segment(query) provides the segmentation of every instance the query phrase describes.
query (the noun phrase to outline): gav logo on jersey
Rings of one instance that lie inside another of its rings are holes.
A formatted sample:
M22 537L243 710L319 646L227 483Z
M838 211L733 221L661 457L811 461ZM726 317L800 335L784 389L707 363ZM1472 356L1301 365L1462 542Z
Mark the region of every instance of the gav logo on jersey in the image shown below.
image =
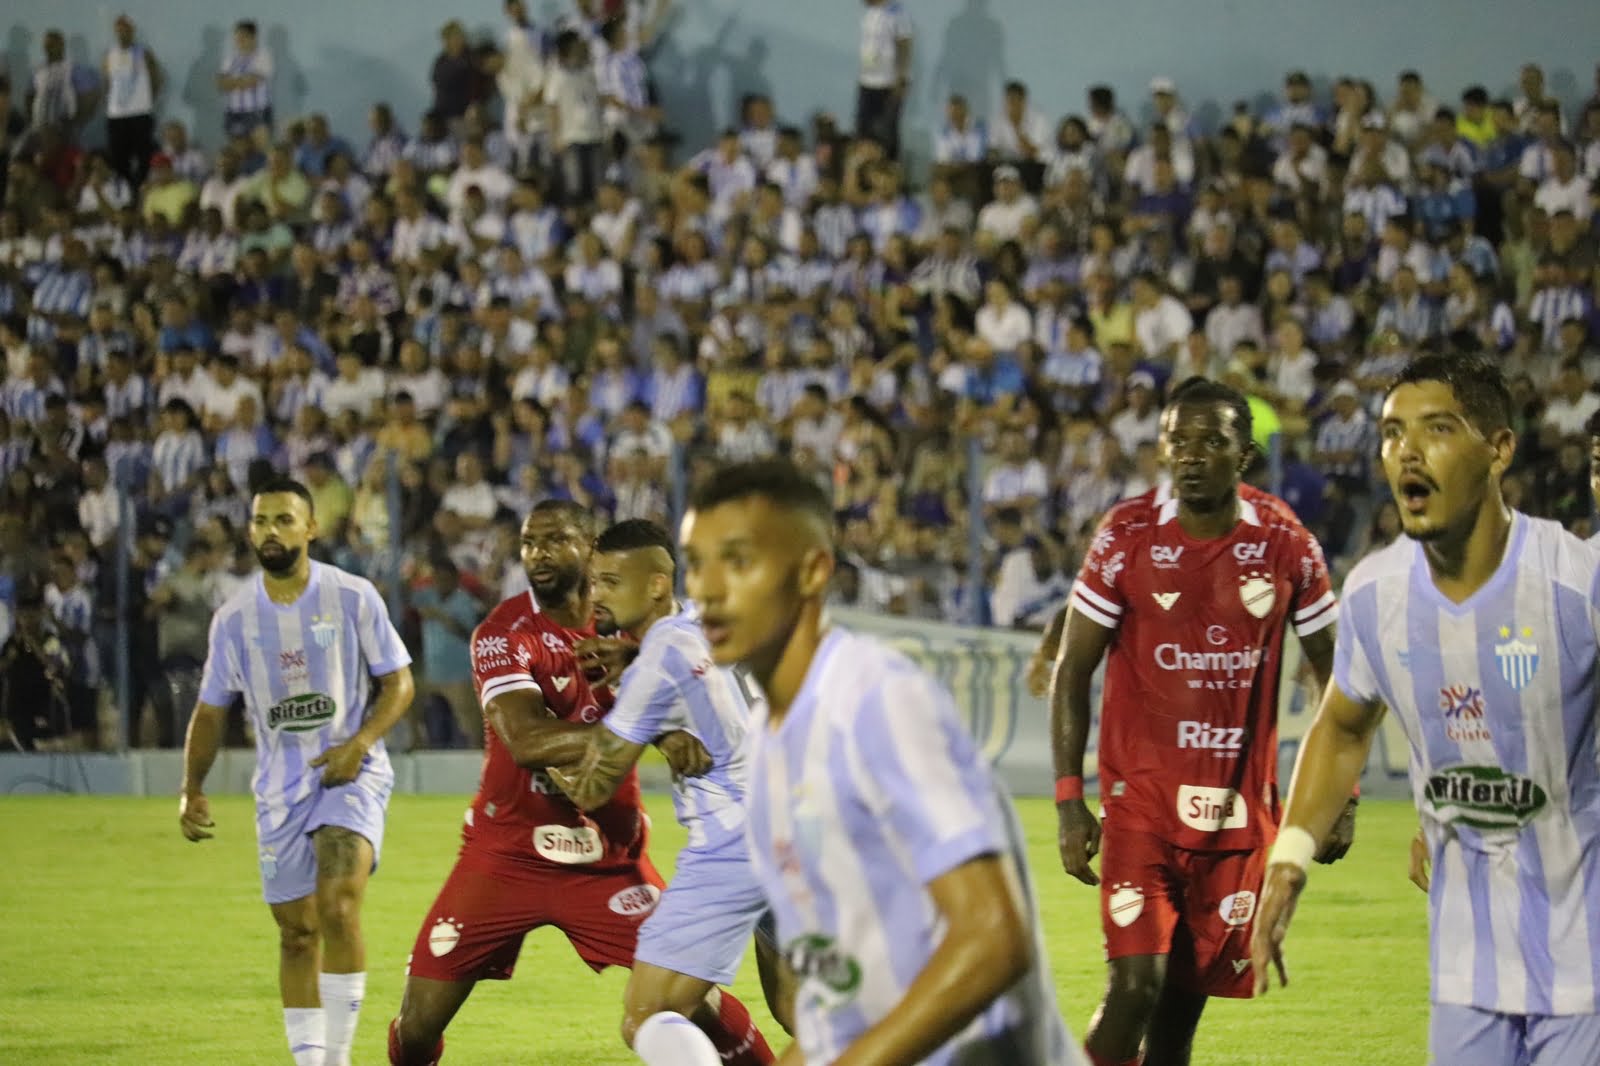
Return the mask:
M267 712L267 726L272 729L280 729L286 732L308 732L317 730L334 717L337 709L335 701L329 696L319 693L306 693L292 696L273 704Z
M1482 830L1519 829L1527 824L1546 807L1549 798L1543 788L1531 779L1489 766L1463 766L1437 771L1429 776L1424 791L1424 797L1441 821L1461 824Z
M1162 545L1152 545L1150 549L1150 557L1155 569L1175 569L1179 567L1184 548L1180 546L1175 547Z
M1501 626L1498 633L1504 642L1495 644L1493 648L1499 667L1501 676L1512 689L1519 691L1531 683L1540 663L1539 647L1530 639L1533 635L1533 628L1524 626L1515 632L1511 626Z
M1242 564L1259 563L1264 562L1268 545L1264 542L1257 543L1240 543L1233 545L1232 553L1236 561Z
M792 940L783 950L784 959L803 985L804 991L816 997L827 1007L840 1007L853 1000L860 988L862 977L860 964L854 957L842 949L833 938L819 934L807 934Z

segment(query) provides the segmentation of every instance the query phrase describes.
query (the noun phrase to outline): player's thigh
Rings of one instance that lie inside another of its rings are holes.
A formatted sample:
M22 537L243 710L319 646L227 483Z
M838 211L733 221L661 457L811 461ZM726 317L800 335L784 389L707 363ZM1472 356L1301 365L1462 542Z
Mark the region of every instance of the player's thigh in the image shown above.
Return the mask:
M314 796L284 810L258 807L256 823L258 843L258 860L264 901L273 908L298 901L310 900L313 907L317 883L317 861L308 830L316 802Z
M642 1022L653 1014L668 1011L687 1016L693 1015L714 987L714 983L636 959L628 980L624 997L624 1035L631 1046L633 1033Z
M1192 955L1192 973L1174 966L1170 972L1177 986L1208 996L1248 998L1254 994L1254 983L1250 963L1250 941L1258 897L1265 870L1266 849L1247 851L1211 852L1185 852L1181 856L1183 926Z
M318 790L305 829L315 837L325 828L341 829L362 839L367 846L365 850L360 849L343 834L324 834L328 844L318 846L318 859L322 859L321 847L327 846L334 876L351 876L347 865L356 859L365 858L361 864L365 875L375 871L380 859L385 830L387 805L392 789L392 779L364 772L348 785Z
M1101 917L1108 961L1124 958L1167 956L1179 920L1178 899L1174 892L1173 850L1155 834L1118 829L1108 822L1101 845Z
M562 886L548 875L489 859L464 849L422 923L407 962L407 976L446 982L510 979L526 932L553 921L553 900L560 900Z
M564 877L558 903L553 905L550 923L561 929L582 960L597 972L609 966L632 967L641 926L654 910L664 888L659 876L646 862L615 870L599 871Z
M752 935L768 907L744 847L735 846L713 851L687 849L679 854L674 878L640 928L635 959L716 985L732 983Z
M1431 1066L1530 1066L1525 1050L1525 1019L1519 1016L1506 1015L1465 1006L1434 1003L1430 1015L1429 1052ZM1564 1060L1550 1059L1550 1063L1560 1062L1567 1066ZM1590 1060L1578 1059L1580 1066Z
M1527 1062L1532 1066L1600 1066L1600 1015L1584 1014L1565 1016L1537 1016L1528 1018L1526 1026L1526 1040Z

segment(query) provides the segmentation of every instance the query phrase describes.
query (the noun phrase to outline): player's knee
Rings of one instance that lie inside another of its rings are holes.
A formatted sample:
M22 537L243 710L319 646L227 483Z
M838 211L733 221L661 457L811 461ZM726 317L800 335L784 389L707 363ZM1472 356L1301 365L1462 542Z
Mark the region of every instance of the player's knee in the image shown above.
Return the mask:
M359 893L336 883L319 889L317 900L318 917L323 936L335 939L347 938L359 932L361 897Z
M1106 1009L1126 1015L1147 1017L1154 1011L1161 995L1164 974L1150 960L1119 959L1112 962L1108 985Z
M281 920L279 924L280 952L285 956L299 957L313 955L317 952L319 941L319 931L315 924L309 921Z

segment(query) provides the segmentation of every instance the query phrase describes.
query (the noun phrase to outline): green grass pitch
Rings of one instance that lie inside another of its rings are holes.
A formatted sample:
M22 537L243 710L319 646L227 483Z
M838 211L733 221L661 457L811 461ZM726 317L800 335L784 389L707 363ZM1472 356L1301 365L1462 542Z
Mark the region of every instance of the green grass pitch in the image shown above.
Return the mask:
M248 797L216 797L217 839L197 847L180 839L174 800L96 797L14 797L0 805L0 893L7 930L0 953L0 1063L18 1066L69 1064L287 1064L277 992L275 930L260 898ZM1407 844L1416 822L1406 804L1369 801L1362 808L1356 848L1336 867L1316 869L1290 943L1291 986L1257 1002L1214 1001L1200 1029L1196 1066L1410 1064L1424 1061L1427 987L1425 900L1405 878ZM590 974L554 930L529 936L514 981L482 983L450 1031L446 1063L578 1066L636 1063L616 1035L625 973ZM405 795L392 802L383 866L371 884L365 914L370 977L354 1061L368 1066L385 1062L384 1030L399 1002L404 962L419 923L454 858L464 798ZM1048 802L1032 799L1021 804L1040 892L1048 948L1065 1017L1078 1035L1097 1001L1104 973L1094 891L1064 878L1055 857L1054 821ZM665 796L648 801L657 829L652 849L665 875L682 837ZM748 959L736 987L769 1034L775 1034Z

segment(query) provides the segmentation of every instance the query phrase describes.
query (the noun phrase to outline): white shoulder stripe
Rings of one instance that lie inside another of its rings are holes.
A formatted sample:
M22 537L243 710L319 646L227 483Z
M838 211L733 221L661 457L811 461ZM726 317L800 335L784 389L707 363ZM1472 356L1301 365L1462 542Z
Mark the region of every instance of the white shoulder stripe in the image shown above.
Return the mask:
M1313 603L1295 612L1294 620L1298 623L1306 620L1324 610L1334 599L1334 593L1330 590Z
M539 689L538 685L532 678L525 675L515 675L501 678L491 679L483 684L480 693L480 702L485 705L498 696L511 692L532 689Z
M1337 602L1332 602L1320 613L1303 621L1295 621L1294 628L1297 636L1303 637L1311 635L1336 622L1339 616L1339 610Z
M1103 627L1110 629L1117 629L1119 624L1117 618L1107 615L1101 611L1075 592L1073 598L1073 606L1081 613Z
M1074 595L1083 597L1092 605L1104 613L1117 617L1121 615L1123 608L1113 603L1095 592L1080 581L1073 586Z

